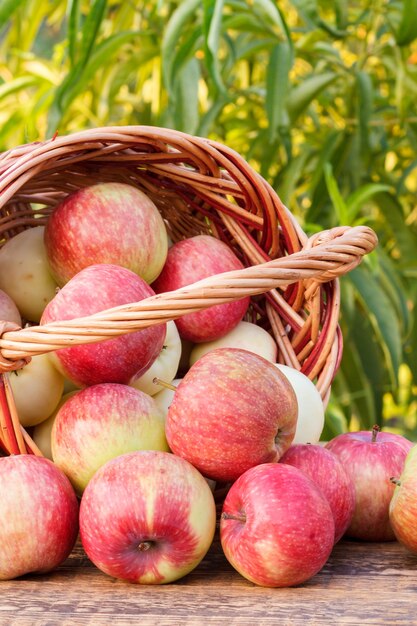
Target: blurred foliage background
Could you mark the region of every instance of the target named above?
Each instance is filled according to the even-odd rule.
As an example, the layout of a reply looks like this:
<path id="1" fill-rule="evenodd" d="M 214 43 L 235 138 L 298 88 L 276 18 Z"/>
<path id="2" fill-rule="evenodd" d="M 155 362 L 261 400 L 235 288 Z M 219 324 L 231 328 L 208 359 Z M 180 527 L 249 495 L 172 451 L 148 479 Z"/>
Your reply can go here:
<path id="1" fill-rule="evenodd" d="M 309 233 L 340 224 L 368 224 L 377 231 L 381 246 L 342 282 L 343 307 L 341 321 L 345 344 L 342 366 L 334 384 L 327 415 L 326 437 L 346 429 L 369 428 L 375 423 L 417 438 L 417 327 L 415 306 L 417 289 L 417 0 L 180 0 L 160 1 L 0 0 L 0 151 L 25 143 L 94 126 L 132 124 L 167 126 L 220 140 L 240 152 L 272 185 Z"/>

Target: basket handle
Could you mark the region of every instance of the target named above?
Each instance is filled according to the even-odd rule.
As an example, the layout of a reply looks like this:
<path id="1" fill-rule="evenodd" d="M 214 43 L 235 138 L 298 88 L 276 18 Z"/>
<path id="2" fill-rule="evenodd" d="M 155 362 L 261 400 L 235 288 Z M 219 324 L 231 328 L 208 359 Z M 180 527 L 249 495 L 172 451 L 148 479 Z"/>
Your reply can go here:
<path id="1" fill-rule="evenodd" d="M 138 302 L 117 307 L 86 317 L 50 323 L 17 330 L 5 330 L 0 339 L 0 371 L 9 371 L 21 367 L 32 356 L 71 346 L 103 341 L 110 338 L 176 319 L 186 314 L 208 308 L 213 305 L 229 302 L 248 296 L 256 295 L 306 279 L 314 279 L 308 290 L 315 289 L 319 283 L 331 281 L 350 271 L 360 263 L 364 255 L 372 251 L 377 246 L 377 237 L 373 230 L 365 226 L 340 227 L 319 233 L 309 239 L 304 250 L 261 264 L 209 277 L 175 291 L 158 294 Z"/>

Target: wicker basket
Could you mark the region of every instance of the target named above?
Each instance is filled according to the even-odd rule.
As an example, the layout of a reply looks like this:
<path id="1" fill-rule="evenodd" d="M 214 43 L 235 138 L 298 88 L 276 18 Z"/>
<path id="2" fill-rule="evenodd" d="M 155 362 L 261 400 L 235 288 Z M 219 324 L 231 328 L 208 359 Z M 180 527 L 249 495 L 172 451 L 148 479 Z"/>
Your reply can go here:
<path id="1" fill-rule="evenodd" d="M 0 369 L 4 372 L 21 367 L 30 356 L 81 343 L 95 342 L 177 318 L 187 313 L 246 296 L 252 296 L 248 319 L 270 331 L 278 346 L 278 361 L 299 369 L 314 381 L 325 403 L 342 355 L 342 339 L 338 323 L 340 303 L 338 277 L 352 269 L 377 245 L 376 233 L 366 227 L 342 227 L 320 233 L 308 238 L 269 184 L 247 164 L 241 156 L 224 145 L 169 129 L 141 126 L 99 128 L 20 147 L 0 155 L 0 221 L 3 243 L 22 230 L 46 222 L 54 207 L 64 196 L 78 188 L 100 181 L 118 181 L 135 185 L 151 197 L 165 219 L 170 238 L 175 241 L 198 234 L 211 234 L 227 243 L 242 261 L 246 269 L 214 276 L 176 291 L 151 297 L 136 304 L 119 307 L 86 318 L 15 330 L 10 324 L 3 324 L 0 342 Z M 0 445 L 6 453 L 37 452 L 36 447 L 18 422 L 6 373 L 0 386 Z"/>

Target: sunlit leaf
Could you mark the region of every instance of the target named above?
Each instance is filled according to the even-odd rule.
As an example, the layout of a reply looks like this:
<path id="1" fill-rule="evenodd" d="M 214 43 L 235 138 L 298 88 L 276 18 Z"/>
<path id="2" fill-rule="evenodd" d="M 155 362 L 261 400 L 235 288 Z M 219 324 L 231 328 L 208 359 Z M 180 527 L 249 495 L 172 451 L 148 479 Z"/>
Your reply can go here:
<path id="1" fill-rule="evenodd" d="M 7 82 L 0 86 L 0 100 L 1 100 L 17 92 L 22 91 L 31 86 L 35 85 L 39 82 L 37 78 L 33 76 L 23 76 Z"/>
<path id="2" fill-rule="evenodd" d="M 347 217 L 349 224 L 353 224 L 357 218 L 359 212 L 372 197 L 379 193 L 391 191 L 391 187 L 387 185 L 376 183 L 368 183 L 356 189 L 350 194 L 346 200 Z"/>
<path id="3" fill-rule="evenodd" d="M 15 11 L 24 3 L 24 0 L 0 0 L 0 30 L 5 25 L 12 16 Z"/>
<path id="4" fill-rule="evenodd" d="M 290 44 L 291 46 L 291 33 L 284 16 L 277 3 L 272 0 L 253 0 L 253 10 L 256 12 L 261 12 L 265 15 L 269 22 L 275 25 L 282 33 Z"/>
<path id="5" fill-rule="evenodd" d="M 80 62 L 72 69 L 58 89 L 56 93 L 55 99 L 50 109 L 49 118 L 48 134 L 51 136 L 58 126 L 66 108 L 68 108 L 76 96 L 86 89 L 94 74 L 113 58 L 118 49 L 139 35 L 135 32 L 126 32 L 113 35 L 99 44 L 94 51 L 86 67 L 82 68 Z"/>
<path id="6" fill-rule="evenodd" d="M 287 107 L 292 123 L 296 120 L 312 102 L 318 95 L 322 91 L 332 83 L 340 76 L 333 72 L 325 72 L 325 73 L 314 75 L 304 78 L 302 82 L 291 90 L 287 99 Z"/>

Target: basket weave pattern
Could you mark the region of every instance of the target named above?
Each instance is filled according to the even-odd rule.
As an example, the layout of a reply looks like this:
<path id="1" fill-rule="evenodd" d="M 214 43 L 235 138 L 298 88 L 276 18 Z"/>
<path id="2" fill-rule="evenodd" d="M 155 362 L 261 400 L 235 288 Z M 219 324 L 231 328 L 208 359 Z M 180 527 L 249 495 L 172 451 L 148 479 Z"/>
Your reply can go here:
<path id="1" fill-rule="evenodd" d="M 168 129 L 137 126 L 93 129 L 39 143 L 25 145 L 0 155 L 0 225 L 3 242 L 24 229 L 45 223 L 59 201 L 74 190 L 101 181 L 115 181 L 133 184 L 150 196 L 164 217 L 170 239 L 174 241 L 199 234 L 210 234 L 228 243 L 247 269 L 217 275 L 176 291 L 151 297 L 138 303 L 115 308 L 86 318 L 15 330 L 8 324 L 3 325 L 0 341 L 0 370 L 6 371 L 20 367 L 30 356 L 77 344 L 97 341 L 177 318 L 187 313 L 250 295 L 251 304 L 247 318 L 271 332 L 278 346 L 278 361 L 299 369 L 313 380 L 325 402 L 341 358 L 342 340 L 338 324 L 340 301 L 338 277 L 354 268 L 377 244 L 376 234 L 368 227 L 342 227 L 308 237 L 268 183 L 235 152 L 222 144 Z"/>

